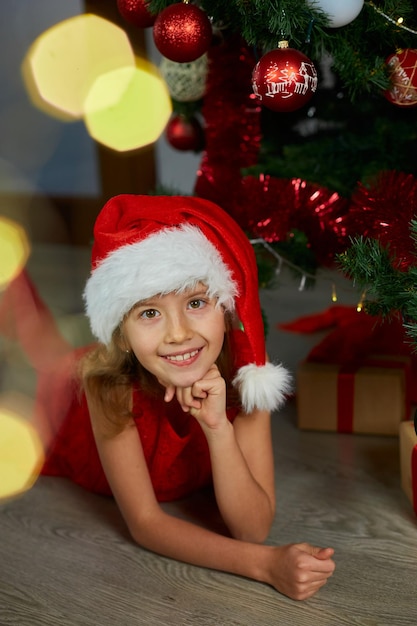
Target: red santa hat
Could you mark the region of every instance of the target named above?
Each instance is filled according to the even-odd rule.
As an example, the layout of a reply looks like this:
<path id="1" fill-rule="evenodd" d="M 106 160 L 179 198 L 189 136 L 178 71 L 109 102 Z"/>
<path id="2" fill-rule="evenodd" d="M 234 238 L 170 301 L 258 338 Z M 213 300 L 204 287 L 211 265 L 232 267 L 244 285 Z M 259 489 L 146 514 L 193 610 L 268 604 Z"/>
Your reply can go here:
<path id="1" fill-rule="evenodd" d="M 215 296 L 224 308 L 236 314 L 242 329 L 233 331 L 232 344 L 235 359 L 236 375 L 233 382 L 239 389 L 243 408 L 249 413 L 255 408 L 273 410 L 280 406 L 290 388 L 290 377 L 283 365 L 266 362 L 264 328 L 259 299 L 257 266 L 253 250 L 248 238 L 232 218 L 219 207 L 211 202 L 196 197 L 119 195 L 109 200 L 100 213 L 95 223 L 92 256 L 92 271 L 85 288 L 84 297 L 92 331 L 100 342 L 109 344 L 113 332 L 125 316 L 136 303 L 154 296 L 182 290 L 201 282 L 207 286 L 210 296 Z"/>

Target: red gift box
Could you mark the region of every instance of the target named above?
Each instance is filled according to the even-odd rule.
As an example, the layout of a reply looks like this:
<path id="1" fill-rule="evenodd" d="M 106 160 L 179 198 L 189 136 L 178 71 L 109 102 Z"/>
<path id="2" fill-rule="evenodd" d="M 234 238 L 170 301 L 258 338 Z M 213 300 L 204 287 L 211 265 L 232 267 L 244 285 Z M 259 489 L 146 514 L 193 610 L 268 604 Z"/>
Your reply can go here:
<path id="1" fill-rule="evenodd" d="M 297 414 L 299 429 L 332 431 L 347 433 L 391 435 L 398 435 L 399 424 L 410 416 L 409 387 L 409 357 L 397 357 L 378 355 L 378 357 L 365 359 L 362 363 L 343 365 L 306 361 L 299 366 L 297 373 Z"/>
<path id="2" fill-rule="evenodd" d="M 321 313 L 305 316 L 286 324 L 280 324 L 280 328 L 291 332 L 310 333 L 328 328 L 329 334 L 311 350 L 306 361 L 299 366 L 297 374 L 297 396 L 299 428 L 377 434 L 398 435 L 398 428 L 401 421 L 409 418 L 410 404 L 416 401 L 416 386 L 411 384 L 417 375 L 417 361 L 411 350 L 401 321 L 396 318 L 388 321 L 380 317 L 373 317 L 352 307 L 335 305 Z"/>

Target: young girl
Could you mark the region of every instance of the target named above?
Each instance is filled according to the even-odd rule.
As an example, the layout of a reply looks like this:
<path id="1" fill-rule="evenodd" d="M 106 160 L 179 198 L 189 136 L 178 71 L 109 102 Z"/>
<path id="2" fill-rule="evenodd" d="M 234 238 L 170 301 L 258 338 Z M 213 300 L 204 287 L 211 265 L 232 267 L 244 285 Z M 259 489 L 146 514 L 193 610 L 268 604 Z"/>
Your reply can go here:
<path id="1" fill-rule="evenodd" d="M 215 204 L 197 198 L 121 195 L 108 201 L 95 223 L 91 274 L 84 293 L 87 314 L 98 344 L 83 351 L 78 370 L 83 388 L 79 395 L 62 382 L 59 398 L 72 397 L 43 469 L 44 474 L 67 476 L 79 484 L 98 493 L 113 494 L 134 540 L 144 548 L 187 563 L 237 574 L 270 584 L 282 593 L 294 599 L 307 599 L 321 588 L 334 571 L 333 550 L 303 543 L 275 547 L 262 544 L 268 535 L 275 512 L 274 472 L 269 413 L 279 407 L 289 389 L 289 379 L 284 367 L 267 362 L 257 280 L 257 268 L 250 241 L 233 220 Z M 217 505 L 229 533 L 221 534 L 167 514 L 159 503 L 180 498 L 212 483 Z"/>

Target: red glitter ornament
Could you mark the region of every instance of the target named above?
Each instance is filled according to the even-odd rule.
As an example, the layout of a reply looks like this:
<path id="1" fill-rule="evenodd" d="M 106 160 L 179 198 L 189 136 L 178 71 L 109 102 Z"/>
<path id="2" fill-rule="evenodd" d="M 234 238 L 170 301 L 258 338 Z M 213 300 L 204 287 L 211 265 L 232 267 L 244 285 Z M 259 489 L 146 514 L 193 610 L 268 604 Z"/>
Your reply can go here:
<path id="1" fill-rule="evenodd" d="M 285 112 L 294 111 L 302 107 L 311 99 L 317 88 L 317 71 L 311 60 L 305 55 L 299 51 L 288 47 L 288 41 L 281 41 L 278 48 L 267 53 L 260 59 L 253 70 L 252 79 L 252 87 L 255 94 L 261 101 L 264 106 L 276 112 Z"/>
<path id="2" fill-rule="evenodd" d="M 126 21 L 140 28 L 147 28 L 153 25 L 157 15 L 152 15 L 149 11 L 149 0 L 117 0 L 117 6 L 120 14 Z"/>
<path id="3" fill-rule="evenodd" d="M 390 88 L 383 92 L 385 97 L 392 103 L 401 107 L 412 107 L 417 106 L 417 49 L 405 49 L 398 51 L 387 58 L 386 62 L 392 83 Z"/>
<path id="4" fill-rule="evenodd" d="M 195 117 L 189 117 L 179 114 L 173 116 L 168 123 L 165 132 L 168 143 L 174 148 L 180 151 L 193 151 L 198 152 L 202 150 L 204 146 L 204 132 L 199 120 Z"/>
<path id="5" fill-rule="evenodd" d="M 165 57 L 175 62 L 184 63 L 194 61 L 208 51 L 212 38 L 212 27 L 210 21 L 205 12 L 198 7 L 184 2 L 170 5 L 159 13 L 154 23 L 153 34 L 155 44 L 160 53 Z"/>

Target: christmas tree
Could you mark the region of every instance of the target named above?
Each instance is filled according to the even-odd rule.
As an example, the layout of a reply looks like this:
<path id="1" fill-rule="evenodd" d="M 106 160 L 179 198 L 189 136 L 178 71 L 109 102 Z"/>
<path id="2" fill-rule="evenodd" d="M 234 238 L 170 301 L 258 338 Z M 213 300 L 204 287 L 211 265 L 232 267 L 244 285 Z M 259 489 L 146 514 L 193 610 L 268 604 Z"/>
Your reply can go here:
<path id="1" fill-rule="evenodd" d="M 319 266 L 333 266 L 336 258 L 345 259 L 341 266 L 360 287 L 371 277 L 360 273 L 367 263 L 383 276 L 383 262 L 371 265 L 377 251 L 389 243 L 400 259 L 414 246 L 414 230 L 410 235 L 410 224 L 417 210 L 415 145 L 417 138 L 417 5 L 411 0 L 274 0 L 267 2 L 260 0 L 203 0 L 193 4 L 161 0 L 119 2 L 119 7 L 140 10 L 151 14 L 155 41 L 162 55 L 180 68 L 197 89 L 194 96 L 184 98 L 176 93 L 177 75 L 171 83 L 174 111 L 185 120 L 204 120 L 204 149 L 194 192 L 216 202 L 230 212 L 251 237 L 264 239 L 274 252 L 311 277 Z M 412 281 L 414 273 L 396 265 L 397 282 L 390 282 L 390 300 L 384 300 L 380 310 L 399 309 L 409 321 L 415 312 L 402 309 L 402 279 Z M 207 56 L 209 62 L 195 74 L 187 74 L 190 66 Z M 201 151 L 201 135 L 195 134 L 188 146 Z M 208 19 L 214 36 L 205 40 Z M 204 72 L 204 92 L 196 87 Z M 300 71 L 296 80 L 290 80 L 296 66 Z"/>

